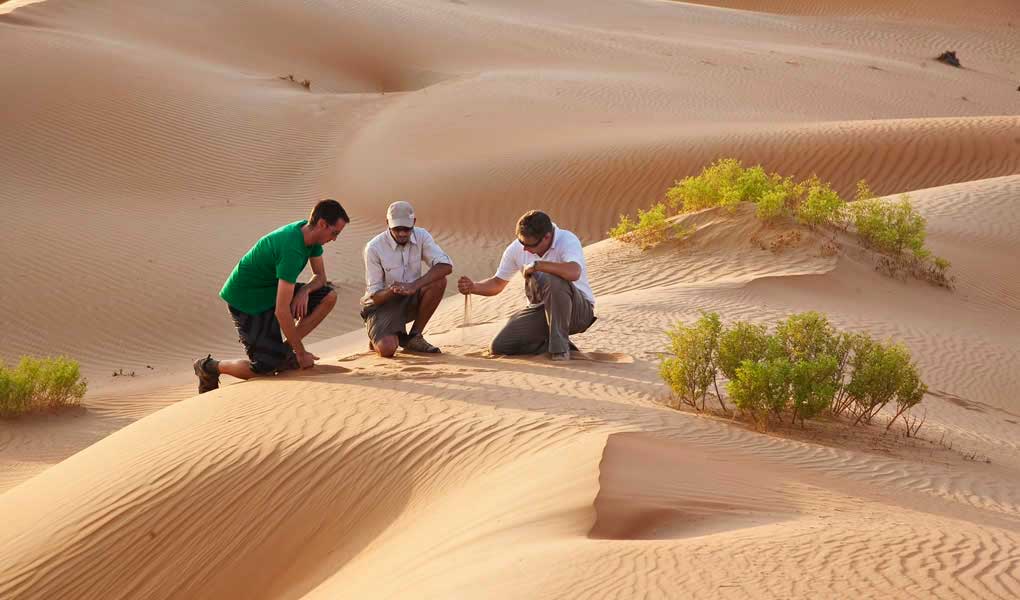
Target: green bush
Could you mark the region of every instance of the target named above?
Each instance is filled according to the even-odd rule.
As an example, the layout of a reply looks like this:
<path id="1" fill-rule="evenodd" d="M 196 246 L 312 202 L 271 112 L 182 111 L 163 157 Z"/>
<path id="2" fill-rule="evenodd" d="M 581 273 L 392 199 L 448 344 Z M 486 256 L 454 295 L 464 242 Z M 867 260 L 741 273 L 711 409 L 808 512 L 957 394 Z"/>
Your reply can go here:
<path id="1" fill-rule="evenodd" d="M 739 161 L 731 158 L 718 160 L 708 167 L 704 168 L 698 176 L 684 178 L 666 192 L 669 208 L 678 212 L 691 212 L 724 204 L 723 199 L 728 198 L 726 204 L 732 205 L 740 201 L 741 189 L 739 181 L 744 171 Z"/>
<path id="2" fill-rule="evenodd" d="M 879 270 L 891 275 L 909 274 L 944 287 L 953 288 L 953 278 L 948 274 L 949 262 L 933 256 L 925 246 L 925 220 L 911 205 L 906 194 L 897 202 L 875 198 L 865 180 L 858 181 L 854 202 L 847 203 L 832 187 L 815 176 L 799 182 L 775 173 L 768 174 L 760 164 L 746 168 L 736 158 L 717 159 L 697 175 L 683 178 L 666 191 L 666 201 L 653 206 L 647 211 L 639 211 L 637 223 L 625 215 L 609 233 L 612 237 L 639 244 L 643 248 L 653 247 L 675 235 L 683 237 L 691 232 L 672 229 L 667 219 L 673 214 L 717 207 L 733 212 L 742 201 L 755 204 L 757 218 L 767 221 L 793 216 L 799 223 L 813 228 L 834 227 L 846 231 L 852 224 L 865 244 L 892 257 L 881 257 Z"/>
<path id="3" fill-rule="evenodd" d="M 797 208 L 796 216 L 799 222 L 813 227 L 828 225 L 839 225 L 844 219 L 844 214 L 846 203 L 828 184 L 822 182 L 816 178 L 812 178 L 806 185 L 806 196 Z"/>
<path id="4" fill-rule="evenodd" d="M 793 315 L 777 324 L 775 334 L 778 342 L 787 356 L 791 361 L 814 360 L 823 355 L 827 355 L 835 357 L 839 340 L 838 333 L 825 316 L 812 311 Z"/>
<path id="5" fill-rule="evenodd" d="M 850 205 L 850 214 L 854 227 L 865 242 L 879 250 L 897 255 L 908 251 L 921 260 L 928 258 L 931 254 L 924 246 L 926 234 L 924 218 L 914 210 L 907 196 L 903 195 L 898 202 L 887 201 L 875 198 L 871 198 L 857 201 Z"/>
<path id="6" fill-rule="evenodd" d="M 722 327 L 718 313 L 703 313 L 702 317 L 693 325 L 689 326 L 679 323 L 666 333 L 670 339 L 670 350 L 671 356 L 665 359 L 660 366 L 660 374 L 680 402 L 698 408 L 697 401 L 701 399 L 701 409 L 704 409 L 706 396 L 710 386 L 715 384 L 717 367 L 716 365 L 719 337 Z"/>
<path id="7" fill-rule="evenodd" d="M 780 188 L 765 192 L 756 204 L 756 216 L 763 221 L 771 221 L 788 215 L 789 211 L 787 204 L 790 200 L 790 191 L 786 189 Z"/>
<path id="8" fill-rule="evenodd" d="M 723 330 L 720 336 L 718 348 L 718 365 L 720 370 L 727 378 L 733 380 L 736 376 L 736 372 L 743 362 L 748 360 L 754 362 L 766 359 L 770 354 L 775 355 L 772 339 L 764 325 L 757 325 L 742 321 L 738 321 Z"/>
<path id="9" fill-rule="evenodd" d="M 730 158 L 719 159 L 696 176 L 689 176 L 677 182 L 666 193 L 668 207 L 675 212 L 690 212 L 713 207 L 722 207 L 732 212 L 740 202 L 748 202 L 757 203 L 767 196 L 774 203 L 780 200 L 784 208 L 787 199 L 793 199 L 798 193 L 797 187 L 790 178 L 784 179 L 776 174 L 769 174 L 759 165 L 744 169 L 740 161 Z"/>
<path id="10" fill-rule="evenodd" d="M 666 207 L 663 203 L 659 203 L 646 210 L 638 210 L 637 221 L 632 221 L 627 215 L 621 215 L 620 223 L 609 231 L 609 235 L 613 238 L 621 241 L 635 243 L 642 249 L 647 249 L 658 245 L 672 238 L 682 239 L 692 232 L 668 220 Z"/>
<path id="11" fill-rule="evenodd" d="M 736 371 L 736 377 L 728 383 L 727 389 L 735 405 L 741 410 L 750 414 L 760 430 L 767 430 L 770 415 L 780 415 L 790 398 L 792 381 L 790 362 L 784 358 L 773 358 L 757 362 L 749 360 L 743 361 Z"/>
<path id="12" fill-rule="evenodd" d="M 832 355 L 824 354 L 810 360 L 800 360 L 792 365 L 790 373 L 791 384 L 792 416 L 791 423 L 799 417 L 803 425 L 804 420 L 814 418 L 825 410 L 831 407 L 832 402 L 839 387 L 837 376 L 839 370 L 838 359 Z"/>
<path id="13" fill-rule="evenodd" d="M 40 410 L 54 409 L 59 407 L 78 404 L 86 392 L 87 382 L 81 377 L 79 363 L 64 357 L 37 359 L 23 356 L 17 367 L 10 368 L 0 362 L 0 417 L 9 417 Z"/>
<path id="14" fill-rule="evenodd" d="M 852 372 L 850 380 L 846 387 L 847 395 L 853 402 L 851 409 L 856 416 L 855 423 L 870 423 L 874 416 L 889 403 L 894 401 L 905 410 L 918 403 L 928 388 L 921 382 L 908 350 L 900 344 L 885 344 L 877 342 L 862 345 L 852 360 Z M 896 414 L 897 418 L 904 411 L 900 411 Z"/>
<path id="15" fill-rule="evenodd" d="M 868 423 L 886 405 L 895 401 L 896 411 L 886 428 L 921 401 L 927 390 L 920 378 L 907 350 L 902 345 L 878 343 L 865 334 L 840 332 L 819 312 L 808 312 L 792 315 L 779 323 L 771 335 L 765 326 L 739 321 L 723 327 L 717 313 L 704 314 L 694 325 L 677 324 L 670 332 L 670 353 L 660 366 L 660 373 L 681 403 L 704 409 L 709 385 L 714 386 L 721 406 L 726 410 L 716 383 L 718 371 L 730 381 L 726 388 L 736 407 L 751 416 L 759 429 L 767 429 L 771 419 L 790 411 L 792 424 L 799 418 L 802 424 L 826 411 L 836 415 L 850 412 L 855 424 Z"/>

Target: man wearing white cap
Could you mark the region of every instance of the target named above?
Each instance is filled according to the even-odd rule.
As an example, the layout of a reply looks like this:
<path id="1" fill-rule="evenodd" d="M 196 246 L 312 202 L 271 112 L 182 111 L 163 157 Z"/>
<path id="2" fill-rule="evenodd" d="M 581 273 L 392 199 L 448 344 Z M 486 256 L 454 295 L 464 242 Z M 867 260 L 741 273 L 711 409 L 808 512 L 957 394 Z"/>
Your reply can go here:
<path id="1" fill-rule="evenodd" d="M 399 201 L 391 204 L 387 211 L 387 229 L 368 242 L 365 247 L 366 291 L 362 299 L 363 308 L 361 312 L 370 341 L 370 348 L 383 357 L 392 357 L 400 346 L 409 351 L 435 353 L 441 351 L 423 338 L 425 327 L 441 301 L 446 287 L 446 280 L 453 268 L 452 262 L 426 230 L 415 226 L 416 219 L 413 207 L 407 202 Z M 428 265 L 428 271 L 422 276 L 422 263 Z M 408 322 L 413 322 L 409 333 L 405 328 Z"/>

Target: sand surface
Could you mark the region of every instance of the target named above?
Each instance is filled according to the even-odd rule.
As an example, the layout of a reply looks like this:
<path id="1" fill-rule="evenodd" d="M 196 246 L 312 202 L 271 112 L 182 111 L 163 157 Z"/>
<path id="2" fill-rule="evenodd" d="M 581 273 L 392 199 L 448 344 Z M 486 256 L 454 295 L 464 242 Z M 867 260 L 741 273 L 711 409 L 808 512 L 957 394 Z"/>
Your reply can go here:
<path id="1" fill-rule="evenodd" d="M 64 353 L 79 360 L 91 384 L 84 408 L 0 423 L 0 598 L 1020 598 L 1020 57 L 1020 2 L 724 0 L 699 4 L 654 0 L 404 0 L 298 3 L 11 0 L 0 4 L 0 207 L 5 227 L 0 240 L 0 359 Z M 768 324 L 799 310 L 821 310 L 842 328 L 904 341 L 928 384 L 926 436 L 943 444 L 858 442 L 817 434 L 761 435 L 738 423 L 672 409 L 656 368 L 666 328 L 703 310 Z M 521 212 L 540 207 L 583 240 L 600 320 L 575 341 L 583 352 L 565 366 L 537 358 L 492 358 L 485 345 L 524 298 L 516 278 L 502 296 L 473 299 L 470 327 L 452 286 L 429 331 L 443 356 L 368 356 L 356 308 L 363 289 L 362 245 L 384 227 L 385 205 L 405 198 L 455 262 L 455 275 L 490 276 Z M 865 253 L 826 255 L 816 234 L 777 254 L 747 243 L 785 231 L 761 226 L 745 208 L 733 216 L 711 210 L 684 217 L 696 231 L 690 240 L 645 252 L 604 238 L 619 215 L 656 201 L 671 183 L 723 155 L 803 178 L 815 173 L 845 193 L 864 177 L 881 196 L 908 193 L 928 220 L 929 246 L 954 264 L 955 291 L 881 276 Z M 236 334 L 217 292 L 235 262 L 261 234 L 302 217 L 322 197 L 339 198 L 354 220 L 324 257 L 341 302 L 312 340 L 321 364 L 303 373 L 228 385 L 199 398 L 189 363 L 199 355 L 239 356 Z M 944 50 L 957 50 L 962 70 L 932 60 Z"/>

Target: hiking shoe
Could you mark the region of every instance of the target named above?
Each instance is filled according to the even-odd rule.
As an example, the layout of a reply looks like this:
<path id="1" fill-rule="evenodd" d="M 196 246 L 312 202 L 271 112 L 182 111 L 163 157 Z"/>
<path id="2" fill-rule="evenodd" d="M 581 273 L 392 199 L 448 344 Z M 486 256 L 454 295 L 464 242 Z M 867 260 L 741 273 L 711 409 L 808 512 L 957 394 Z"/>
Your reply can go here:
<path id="1" fill-rule="evenodd" d="M 204 358 L 197 359 L 193 364 L 195 373 L 199 380 L 199 388 L 198 386 L 199 395 L 219 388 L 219 372 L 210 372 L 209 368 L 211 363 L 217 362 L 212 359 L 211 354 Z"/>
<path id="2" fill-rule="evenodd" d="M 406 350 L 415 352 L 428 353 L 441 353 L 441 349 L 429 343 L 421 334 L 417 334 L 408 338 L 402 345 Z"/>
<path id="3" fill-rule="evenodd" d="M 550 360 L 557 361 L 567 361 L 571 360 L 571 354 L 568 350 L 567 352 L 551 353 Z"/>

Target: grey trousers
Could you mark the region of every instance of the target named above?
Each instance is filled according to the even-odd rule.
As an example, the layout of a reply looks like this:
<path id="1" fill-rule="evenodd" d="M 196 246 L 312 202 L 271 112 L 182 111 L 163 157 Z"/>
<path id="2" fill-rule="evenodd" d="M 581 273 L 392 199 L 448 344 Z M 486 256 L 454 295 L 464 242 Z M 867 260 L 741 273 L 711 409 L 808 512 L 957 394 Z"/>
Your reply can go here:
<path id="1" fill-rule="evenodd" d="M 525 279 L 526 296 L 534 304 L 542 305 L 524 308 L 512 315 L 507 323 L 491 343 L 491 351 L 495 354 L 512 355 L 519 354 L 562 353 L 572 349 L 568 335 L 585 332 L 595 320 L 593 306 L 573 284 L 557 276 L 539 272 Z"/>

